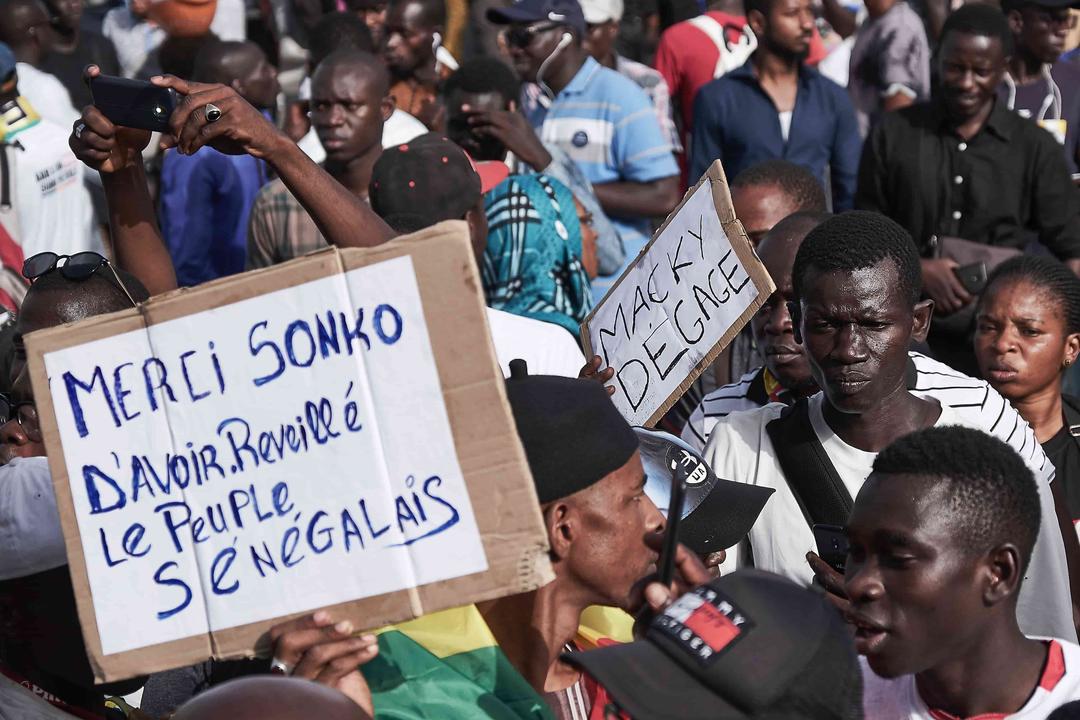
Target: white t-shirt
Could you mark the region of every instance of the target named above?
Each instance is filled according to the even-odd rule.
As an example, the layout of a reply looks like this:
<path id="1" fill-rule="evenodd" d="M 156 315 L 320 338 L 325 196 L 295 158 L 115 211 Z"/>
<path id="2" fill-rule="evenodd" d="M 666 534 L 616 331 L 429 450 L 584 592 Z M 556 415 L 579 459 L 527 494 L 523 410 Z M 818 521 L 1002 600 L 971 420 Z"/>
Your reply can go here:
<path id="1" fill-rule="evenodd" d="M 1050 644 L 1050 654 L 1038 686 L 1028 701 L 1018 712 L 1008 715 L 986 714 L 984 718 L 1014 718 L 1020 720 L 1041 720 L 1063 704 L 1080 699 L 1080 647 L 1070 642 L 1059 640 L 1044 641 Z M 919 695 L 913 674 L 885 680 L 874 673 L 864 658 L 860 657 L 864 685 L 863 702 L 865 717 L 869 720 L 938 720 Z"/>
<path id="2" fill-rule="evenodd" d="M 770 404 L 756 410 L 734 413 L 716 423 L 703 455 L 720 478 L 775 488 L 749 534 L 749 547 L 752 551 L 752 564 L 744 541 L 735 552 L 731 552 L 721 569 L 725 575 L 741 566 L 750 565 L 786 576 L 809 586 L 813 574 L 805 559 L 806 552 L 816 549 L 813 534 L 785 478 L 766 428 L 767 424 L 782 413 L 784 405 Z M 1036 474 L 1041 510 L 1041 524 L 1026 582 L 1022 587 L 1018 609 L 1018 619 L 1022 630 L 1031 635 L 1075 639 L 1066 562 L 1047 472 L 1045 455 L 1038 453 L 1033 459 L 1016 442 L 1015 446 Z M 809 400 L 809 414 L 817 436 L 853 499 L 869 474 L 876 454 L 859 450 L 842 441 L 825 422 L 822 413 L 823 394 L 819 393 Z M 939 401 L 943 410 L 935 426 L 958 425 L 988 431 L 980 420 Z M 1023 434 L 1014 432 L 1023 421 L 1018 419 L 1013 431 L 1018 441 Z"/>
<path id="3" fill-rule="evenodd" d="M 558 325 L 516 315 L 492 308 L 487 308 L 487 318 L 499 365 L 505 377 L 509 377 L 509 361 L 519 358 L 526 361 L 530 375 L 552 375 L 576 378 L 585 363 L 584 355 L 568 331 Z"/>
<path id="4" fill-rule="evenodd" d="M 48 250 L 61 254 L 71 254 L 86 250 L 103 252 L 103 244 L 94 224 L 91 196 L 84 183 L 85 166 L 74 156 L 68 145 L 69 130 L 43 119 L 36 124 L 8 138 L 8 142 L 17 142 L 20 147 L 9 145 L 1 150 L 7 154 L 15 184 L 14 207 L 18 217 L 19 236 L 14 238 L 21 246 L 25 257 Z"/>
<path id="5" fill-rule="evenodd" d="M 778 112 L 782 138 L 786 144 L 788 139 L 793 115 L 793 111 Z"/>
<path id="6" fill-rule="evenodd" d="M 80 113 L 74 106 L 69 92 L 56 76 L 38 69 L 28 63 L 18 62 L 17 71 L 19 92 L 42 118 L 64 128 L 69 132 L 76 121 L 80 117 Z"/>

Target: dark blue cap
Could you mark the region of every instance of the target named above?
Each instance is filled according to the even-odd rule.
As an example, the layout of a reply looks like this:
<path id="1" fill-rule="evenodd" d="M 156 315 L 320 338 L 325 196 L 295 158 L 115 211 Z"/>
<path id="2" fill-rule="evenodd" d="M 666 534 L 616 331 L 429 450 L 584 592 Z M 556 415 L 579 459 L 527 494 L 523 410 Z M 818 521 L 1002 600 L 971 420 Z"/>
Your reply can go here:
<path id="1" fill-rule="evenodd" d="M 4 43 L 0 43 L 0 82 L 4 82 L 8 80 L 11 75 L 16 69 L 16 59 L 12 51 L 8 45 Z"/>
<path id="2" fill-rule="evenodd" d="M 584 34 L 586 26 L 584 15 L 578 0 L 519 0 L 508 7 L 488 9 L 486 16 L 490 22 L 501 25 L 516 24 L 529 24 L 544 21 L 559 23 L 578 31 L 579 37 Z"/>

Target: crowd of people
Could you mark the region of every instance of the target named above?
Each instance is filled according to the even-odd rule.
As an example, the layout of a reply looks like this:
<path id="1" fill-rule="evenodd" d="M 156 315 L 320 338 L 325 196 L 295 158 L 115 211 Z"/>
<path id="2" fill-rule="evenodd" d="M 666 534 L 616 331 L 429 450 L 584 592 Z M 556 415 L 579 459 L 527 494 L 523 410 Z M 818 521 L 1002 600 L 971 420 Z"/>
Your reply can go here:
<path id="1" fill-rule="evenodd" d="M 1080 717 L 1080 397 L 1080 260 L 1080 44 L 1078 0 L 291 0 L 0 0 L 0 709 L 0 720 L 479 718 L 533 720 L 704 718 L 924 719 Z M 103 685 L 93 680 L 23 339 L 31 333 L 134 307 L 166 292 L 277 265 L 325 248 L 371 248 L 447 220 L 467 230 L 487 306 L 486 322 L 542 516 L 554 580 L 535 590 L 427 615 L 389 628 L 359 627 L 322 609 L 272 627 L 272 657 L 209 661 Z M 610 399 L 615 369 L 583 352 L 581 325 L 713 162 L 721 161 L 736 215 L 777 290 L 652 430 L 631 427 Z M 713 474 L 681 521 L 671 582 L 658 578 L 670 497 L 654 475 L 657 442 L 696 452 Z M 174 91 L 179 101 L 161 133 L 116 125 L 93 103 L 92 79 L 116 75 Z"/>

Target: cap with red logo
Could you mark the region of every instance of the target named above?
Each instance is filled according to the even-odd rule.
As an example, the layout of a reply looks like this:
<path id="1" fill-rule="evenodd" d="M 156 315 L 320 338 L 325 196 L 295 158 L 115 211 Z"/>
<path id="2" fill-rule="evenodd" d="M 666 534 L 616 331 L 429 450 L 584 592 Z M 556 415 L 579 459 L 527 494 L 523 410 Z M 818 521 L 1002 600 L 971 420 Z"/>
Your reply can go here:
<path id="1" fill-rule="evenodd" d="M 642 640 L 592 651 L 562 655 L 563 659 L 589 673 L 602 685 L 621 710 L 636 720 L 667 720 L 798 717 L 847 719 L 861 717 L 861 675 L 854 648 L 843 619 L 821 596 L 783 577 L 756 570 L 743 570 L 715 580 L 680 597 L 664 613 L 654 618 Z"/>

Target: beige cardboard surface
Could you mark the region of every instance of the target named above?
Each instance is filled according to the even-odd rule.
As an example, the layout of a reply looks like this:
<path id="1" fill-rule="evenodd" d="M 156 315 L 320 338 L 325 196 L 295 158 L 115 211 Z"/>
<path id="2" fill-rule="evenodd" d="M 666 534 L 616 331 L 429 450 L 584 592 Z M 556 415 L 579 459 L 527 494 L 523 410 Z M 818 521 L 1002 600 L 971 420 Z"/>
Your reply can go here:
<path id="1" fill-rule="evenodd" d="M 99 683 L 191 664 L 213 657 L 231 658 L 269 652 L 267 629 L 286 618 L 277 618 L 115 654 L 103 655 L 68 474 L 43 360 L 45 354 L 235 302 L 404 255 L 411 256 L 458 461 L 464 475 L 488 565 L 488 571 L 332 606 L 335 618 L 351 620 L 357 628 L 370 629 L 442 609 L 531 590 L 553 578 L 547 555 L 547 539 L 523 450 L 517 438 L 486 321 L 481 285 L 464 223 L 451 221 L 372 249 L 329 250 L 268 269 L 223 279 L 194 289 L 179 290 L 151 300 L 142 307 L 31 334 L 26 339 L 30 371 L 60 511 L 80 619 L 92 667 Z"/>
<path id="2" fill-rule="evenodd" d="M 716 358 L 730 343 L 775 289 L 772 279 L 758 257 L 740 221 L 736 218 L 728 184 L 721 162 L 717 159 L 699 181 L 685 193 L 684 198 L 653 236 L 652 240 L 642 250 L 581 325 L 580 333 L 586 356 L 590 357 L 597 353 L 591 342 L 590 327 L 598 311 L 624 281 L 641 259 L 649 254 L 659 237 L 677 216 L 697 189 L 712 180 L 712 196 L 721 227 L 726 235 L 739 262 L 758 292 L 757 297 L 703 357 L 693 367 L 685 378 L 650 415 L 645 425 L 654 426 Z"/>

